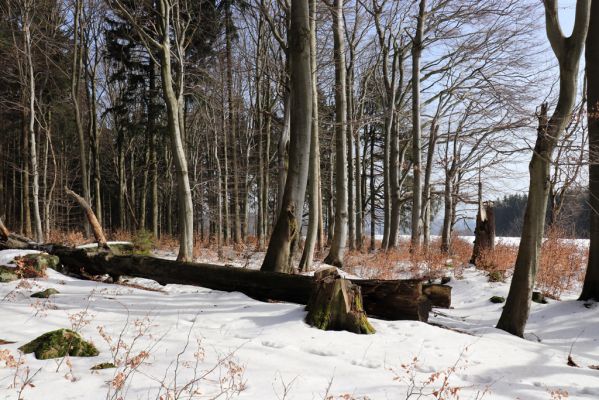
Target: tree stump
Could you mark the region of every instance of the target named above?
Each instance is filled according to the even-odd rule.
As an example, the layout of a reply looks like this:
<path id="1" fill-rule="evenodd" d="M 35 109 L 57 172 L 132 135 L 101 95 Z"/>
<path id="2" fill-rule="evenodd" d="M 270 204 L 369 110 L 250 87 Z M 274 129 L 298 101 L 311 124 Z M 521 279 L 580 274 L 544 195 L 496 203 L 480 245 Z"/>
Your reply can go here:
<path id="1" fill-rule="evenodd" d="M 495 247 L 495 225 L 493 203 L 491 202 L 484 202 L 479 205 L 479 210 L 477 214 L 476 225 L 474 233 L 475 233 L 475 237 L 473 249 L 473 253 L 471 258 L 470 263 L 476 265 L 483 251 L 493 250 Z"/>
<path id="2" fill-rule="evenodd" d="M 371 334 L 376 332 L 369 322 L 363 307 L 361 292 L 359 286 L 340 276 L 335 268 L 329 268 L 315 273 L 315 287 L 307 306 L 308 314 L 305 321 L 312 326 L 324 330 L 343 330 L 359 334 Z"/>

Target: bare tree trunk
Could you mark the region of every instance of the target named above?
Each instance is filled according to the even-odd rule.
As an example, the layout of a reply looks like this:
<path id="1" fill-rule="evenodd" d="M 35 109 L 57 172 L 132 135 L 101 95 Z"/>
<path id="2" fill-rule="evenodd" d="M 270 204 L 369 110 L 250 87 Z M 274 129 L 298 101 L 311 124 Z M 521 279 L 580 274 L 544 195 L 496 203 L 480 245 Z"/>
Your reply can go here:
<path id="1" fill-rule="evenodd" d="M 346 129 L 347 155 L 347 176 L 348 181 L 347 185 L 348 207 L 348 244 L 349 249 L 353 250 L 355 246 L 355 213 L 354 208 L 356 195 L 354 197 L 354 177 L 353 152 L 354 122 L 353 124 L 354 114 L 353 72 L 353 61 L 352 57 L 353 53 L 350 49 L 350 65 L 347 69 L 346 80 L 346 95 L 347 125 Z"/>
<path id="2" fill-rule="evenodd" d="M 262 80 L 263 69 L 265 65 L 264 44 L 264 20 L 262 14 L 259 15 L 258 32 L 256 50 L 256 74 L 254 79 L 256 88 L 256 99 L 255 104 L 256 112 L 256 133 L 258 136 L 258 156 L 259 160 L 258 173 L 257 208 L 258 212 L 256 225 L 257 249 L 262 250 L 265 245 L 265 238 L 267 234 L 264 229 L 265 225 L 263 221 L 267 218 L 264 199 L 263 200 L 265 182 L 264 175 L 265 165 L 268 165 L 268 156 L 264 156 L 264 110 L 262 93 L 264 84 Z"/>
<path id="3" fill-rule="evenodd" d="M 430 135 L 428 143 L 427 156 L 423 191 L 424 195 L 422 207 L 423 225 L 423 243 L 425 248 L 428 248 L 430 242 L 431 228 L 431 209 L 432 205 L 431 192 L 431 179 L 433 168 L 433 161 L 435 148 L 436 146 L 438 130 L 438 125 L 435 117 L 431 123 Z"/>
<path id="4" fill-rule="evenodd" d="M 265 167 L 263 171 L 263 177 L 262 198 L 264 214 L 263 223 L 263 231 L 266 238 L 268 236 L 271 224 L 269 222 L 268 214 L 269 209 L 268 205 L 270 177 L 269 175 L 270 167 L 270 140 L 272 123 L 271 110 L 272 112 L 271 100 L 270 96 L 271 96 L 270 84 L 268 83 L 265 88 L 266 92 L 265 104 L 268 105 L 264 131 L 265 139 L 264 157 L 265 163 Z"/>
<path id="5" fill-rule="evenodd" d="M 182 261 L 191 261 L 193 256 L 193 205 L 191 189 L 189 179 L 186 155 L 182 138 L 181 98 L 183 88 L 179 87 L 179 95 L 176 94 L 173 86 L 174 81 L 171 69 L 172 62 L 171 57 L 171 43 L 169 34 L 163 34 L 160 51 L 161 71 L 164 98 L 167 108 L 168 123 L 171 140 L 171 144 L 176 170 L 177 193 L 179 220 L 179 237 L 180 245 L 177 260 Z M 172 9 L 166 0 L 162 0 L 160 6 L 162 33 L 170 30 L 171 13 Z M 179 81 L 183 82 L 183 60 L 179 59 Z M 179 51 L 180 59 L 183 52 Z M 177 42 L 177 46 L 182 45 Z"/>
<path id="6" fill-rule="evenodd" d="M 277 202 L 277 214 L 281 213 L 285 188 L 289 164 L 289 155 L 290 129 L 290 123 L 291 109 L 290 111 L 291 94 L 287 93 L 287 96 L 284 101 L 284 124 L 278 144 L 278 179 Z"/>
<path id="7" fill-rule="evenodd" d="M 411 233 L 411 246 L 414 251 L 421 245 L 422 220 L 421 218 L 422 192 L 421 163 L 421 150 L 420 85 L 420 59 L 422 51 L 425 19 L 426 15 L 426 0 L 420 0 L 416 32 L 413 40 L 412 49 L 412 153 L 413 175 Z"/>
<path id="8" fill-rule="evenodd" d="M 335 136 L 335 169 L 336 173 L 335 180 L 335 229 L 329 253 L 324 260 L 325 263 L 339 267 L 343 267 L 343 259 L 347 240 L 348 200 L 347 196 L 348 192 L 347 160 L 347 139 L 346 132 L 347 126 L 346 79 L 344 35 L 343 8 L 343 0 L 336 0 L 331 10 L 333 17 L 335 72 L 335 102 L 336 108 L 335 113 L 336 117 Z"/>
<path id="9" fill-rule="evenodd" d="M 310 27 L 308 2 L 304 0 L 291 0 L 291 21 L 289 33 L 289 64 L 291 81 L 290 120 L 289 170 L 285 185 L 281 210 L 277 219 L 261 269 L 265 271 L 290 272 L 292 270 L 291 261 L 298 240 L 300 223 L 302 214 L 308 175 L 311 137 L 310 130 L 312 118 L 312 92 L 310 50 Z"/>
<path id="10" fill-rule="evenodd" d="M 534 287 L 545 222 L 550 176 L 550 165 L 553 151 L 565 127 L 570 120 L 576 97 L 579 60 L 586 37 L 589 21 L 590 0 L 578 0 L 576 8 L 576 17 L 572 35 L 568 39 L 563 36 L 558 19 L 557 0 L 544 0 L 547 30 L 547 35 L 559 63 L 560 71 L 560 88 L 558 102 L 551 119 L 547 121 L 547 104 L 542 106 L 537 139 L 531 161 L 529 165 L 530 183 L 527 204 L 523 222 L 523 229 L 514 271 L 507 300 L 500 318 L 497 327 L 510 333 L 522 337 L 529 314 L 532 291 Z"/>
<path id="11" fill-rule="evenodd" d="M 310 153 L 309 176 L 308 180 L 309 204 L 309 219 L 307 232 L 303 251 L 299 266 L 299 271 L 308 271 L 311 267 L 318 234 L 318 222 L 321 208 L 319 192 L 319 166 L 320 162 L 319 133 L 319 126 L 317 82 L 317 77 L 316 70 L 317 66 L 316 53 L 316 0 L 309 0 L 310 14 L 310 24 L 311 34 L 310 38 L 312 93 L 312 117 L 311 130 Z"/>
<path id="12" fill-rule="evenodd" d="M 225 8 L 226 51 L 227 65 L 227 85 L 229 128 L 228 134 L 230 135 L 233 155 L 232 160 L 233 166 L 233 209 L 234 213 L 233 234 L 234 243 L 241 243 L 242 239 L 241 234 L 240 204 L 239 197 L 239 188 L 238 143 L 236 131 L 237 125 L 233 95 L 233 85 L 232 46 L 233 24 L 231 12 L 231 2 L 227 1 Z"/>
<path id="13" fill-rule="evenodd" d="M 374 127 L 370 126 L 369 138 L 370 140 L 370 195 L 371 204 L 370 202 L 370 251 L 373 252 L 376 250 L 375 240 L 376 228 L 376 201 L 375 186 L 374 163 L 375 131 Z"/>
<path id="14" fill-rule="evenodd" d="M 44 239 L 40 212 L 39 197 L 39 173 L 37 151 L 37 144 L 35 128 L 35 78 L 33 64 L 31 36 L 30 26 L 31 22 L 30 17 L 30 10 L 27 4 L 24 11 L 23 21 L 24 45 L 26 59 L 29 96 L 28 102 L 29 112 L 28 114 L 29 118 L 28 125 L 31 171 L 33 180 L 32 187 L 33 212 L 35 231 L 35 239 L 41 243 Z"/>
<path id="15" fill-rule="evenodd" d="M 22 117 L 22 141 L 23 145 L 22 162 L 23 167 L 22 170 L 22 205 L 21 209 L 22 211 L 21 226 L 25 236 L 31 237 L 32 228 L 31 223 L 30 196 L 30 183 L 29 179 L 30 173 L 30 163 L 26 156 L 30 153 L 30 136 L 26 121 L 26 112 L 23 110 Z"/>
<path id="16" fill-rule="evenodd" d="M 88 204 L 91 198 L 90 193 L 87 154 L 87 150 L 85 142 L 83 125 L 79 103 L 79 94 L 80 76 L 82 64 L 82 47 L 80 43 L 80 21 L 82 10 L 82 0 L 75 0 L 73 19 L 73 35 L 74 39 L 71 78 L 71 99 L 73 106 L 78 139 L 79 143 L 79 152 L 81 172 L 81 178 L 83 193 L 83 197 Z M 89 224 L 85 220 L 84 225 L 86 236 L 90 236 L 90 229 Z"/>
<path id="17" fill-rule="evenodd" d="M 588 264 L 580 300 L 588 300 L 593 299 L 599 302 L 599 2 L 595 0 L 591 6 L 590 24 L 586 44 L 586 62 L 587 96 L 588 129 L 589 135 L 589 187 L 591 215 L 590 220 L 590 239 Z"/>

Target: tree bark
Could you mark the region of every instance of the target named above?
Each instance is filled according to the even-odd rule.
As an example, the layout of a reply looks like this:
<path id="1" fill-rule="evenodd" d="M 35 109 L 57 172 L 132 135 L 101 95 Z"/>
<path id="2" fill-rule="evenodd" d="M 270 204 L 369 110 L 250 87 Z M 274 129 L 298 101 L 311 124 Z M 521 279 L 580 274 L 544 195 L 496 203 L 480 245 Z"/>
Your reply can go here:
<path id="1" fill-rule="evenodd" d="M 343 0 L 336 0 L 331 10 L 333 18 L 333 24 L 335 71 L 335 114 L 336 118 L 335 133 L 335 229 L 329 253 L 325 259 L 325 263 L 339 267 L 343 267 L 343 259 L 347 242 L 348 218 L 348 197 L 347 152 L 347 138 L 346 134 L 347 124 L 346 84 L 345 49 L 344 43 Z"/>
<path id="2" fill-rule="evenodd" d="M 589 29 L 586 41 L 586 62 L 587 96 L 588 129 L 589 135 L 589 186 L 591 215 L 590 220 L 590 239 L 588 264 L 580 300 L 592 300 L 599 301 L 599 2 L 595 0 L 591 6 L 591 13 Z"/>
<path id="3" fill-rule="evenodd" d="M 550 167 L 553 151 L 565 127 L 569 123 L 576 98 L 579 61 L 586 38 L 589 21 L 590 0 L 577 0 L 576 15 L 572 36 L 565 38 L 559 26 L 557 4 L 557 0 L 544 0 L 547 32 L 548 38 L 559 63 L 560 73 L 560 88 L 558 102 L 550 120 L 546 121 L 547 105 L 542 106 L 536 143 L 529 167 L 530 183 L 527 204 L 523 222 L 523 229 L 514 271 L 508 296 L 500 318 L 496 327 L 522 338 L 530 310 L 530 304 L 534 286 L 544 230 L 550 178 Z"/>
<path id="4" fill-rule="evenodd" d="M 190 261 L 193 256 L 193 205 L 191 189 L 189 179 L 187 161 L 182 136 L 181 95 L 183 88 L 179 88 L 179 94 L 175 94 L 173 75 L 171 69 L 172 62 L 171 57 L 171 44 L 170 35 L 165 33 L 162 37 L 160 50 L 161 72 L 164 99 L 167 107 L 168 125 L 170 134 L 172 151 L 176 169 L 177 193 L 179 221 L 179 239 L 180 245 L 177 259 L 181 261 Z M 162 32 L 169 32 L 171 23 L 171 7 L 164 1 L 160 1 L 160 8 Z M 179 81 L 183 82 L 183 60 L 179 59 L 178 63 L 179 73 Z M 177 46 L 182 45 L 177 42 Z M 180 57 L 182 52 L 178 52 Z"/>
<path id="5" fill-rule="evenodd" d="M 23 25 L 25 56 L 26 56 L 28 86 L 29 92 L 28 96 L 29 118 L 28 125 L 30 157 L 32 178 L 33 219 L 35 230 L 35 239 L 39 242 L 43 242 L 44 238 L 40 211 L 39 196 L 39 173 L 37 151 L 37 144 L 35 128 L 35 78 L 33 65 L 30 12 L 34 10 L 29 10 L 28 6 L 24 6 L 26 7 Z"/>
<path id="6" fill-rule="evenodd" d="M 312 115 L 309 172 L 308 185 L 309 199 L 309 216 L 308 227 L 303 251 L 299 266 L 299 271 L 307 271 L 311 268 L 318 235 L 318 225 L 321 206 L 319 192 L 319 167 L 320 161 L 318 100 L 316 67 L 317 69 L 316 50 L 316 0 L 310 0 L 309 4 L 310 10 L 310 14 L 311 38 L 310 38 L 312 90 Z"/>
<path id="7" fill-rule="evenodd" d="M 412 206 L 411 229 L 411 246 L 413 250 L 417 250 L 421 245 L 422 222 L 421 214 L 422 196 L 421 159 L 421 120 L 420 115 L 421 111 L 420 98 L 420 59 L 423 47 L 424 26 L 426 14 L 426 0 L 420 0 L 416 31 L 412 46 L 412 155 L 413 171 Z"/>
<path id="8" fill-rule="evenodd" d="M 75 116 L 75 120 L 79 145 L 79 152 L 81 172 L 81 178 L 83 193 L 83 198 L 90 203 L 90 186 L 88 169 L 87 150 L 84 136 L 84 132 L 79 100 L 80 79 L 82 63 L 82 47 L 80 43 L 81 28 L 80 21 L 82 10 L 82 0 L 76 0 L 74 5 L 75 9 L 73 15 L 73 35 L 74 39 L 71 78 L 71 99 L 73 106 Z M 86 236 L 89 236 L 90 229 L 89 225 L 85 221 L 84 226 Z"/>
<path id="9" fill-rule="evenodd" d="M 291 0 L 291 23 L 289 33 L 289 63 L 291 82 L 290 107 L 290 125 L 289 168 L 282 200 L 282 207 L 277 219 L 261 269 L 264 271 L 291 272 L 292 268 L 291 263 L 297 242 L 301 220 L 308 176 L 311 135 L 312 107 L 312 92 L 310 50 L 310 27 L 308 2 L 304 0 Z"/>

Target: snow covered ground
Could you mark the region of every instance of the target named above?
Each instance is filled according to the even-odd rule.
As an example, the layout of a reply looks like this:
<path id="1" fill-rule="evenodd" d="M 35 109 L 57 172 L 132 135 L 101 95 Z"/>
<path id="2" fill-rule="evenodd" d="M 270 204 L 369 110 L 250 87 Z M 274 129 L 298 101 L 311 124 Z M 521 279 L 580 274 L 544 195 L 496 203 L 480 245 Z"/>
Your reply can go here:
<path id="1" fill-rule="evenodd" d="M 152 399 L 197 398 L 288 399 L 406 399 L 410 390 L 431 393 L 442 385 L 447 375 L 450 388 L 459 388 L 460 399 L 560 399 L 567 392 L 569 399 L 599 399 L 599 371 L 588 367 L 599 364 L 599 306 L 595 303 L 586 305 L 573 299 L 533 305 L 525 341 L 493 328 L 503 305 L 488 302 L 492 295 L 507 296 L 508 283 L 490 283 L 479 270 L 464 269 L 463 279 L 452 279 L 454 309 L 433 311 L 430 324 L 411 321 L 384 321 L 370 318 L 377 334 L 364 336 L 343 332 L 323 332 L 305 325 L 303 305 L 257 302 L 240 293 L 228 293 L 184 285 L 160 286 L 151 281 L 136 279 L 130 281 L 155 290 L 77 280 L 49 270 L 49 278 L 0 284 L 1 315 L 0 340 L 16 342 L 0 346 L 0 399 L 17 399 L 24 382 L 30 379 L 20 395 L 25 399 Z M 19 346 L 50 330 L 74 327 L 101 350 L 98 357 L 37 361 L 32 354 L 21 356 L 22 366 L 10 360 L 5 366 L 9 352 L 19 361 Z M 47 300 L 30 298 L 30 293 L 53 287 L 61 292 Z M 121 360 L 120 368 L 91 371 L 92 365 Z M 19 253 L 0 251 L 0 263 L 7 263 Z M 579 368 L 566 365 L 569 352 Z"/>

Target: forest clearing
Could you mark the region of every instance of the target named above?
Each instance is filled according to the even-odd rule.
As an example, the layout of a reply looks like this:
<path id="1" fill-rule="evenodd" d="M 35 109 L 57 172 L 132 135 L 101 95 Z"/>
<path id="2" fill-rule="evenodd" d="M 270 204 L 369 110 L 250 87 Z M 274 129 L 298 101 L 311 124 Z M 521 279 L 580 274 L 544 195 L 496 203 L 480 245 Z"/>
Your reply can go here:
<path id="1" fill-rule="evenodd" d="M 1 0 L 0 5 L 0 387 L 0 399 L 320 399 L 324 400 L 599 399 L 599 0 Z"/>

